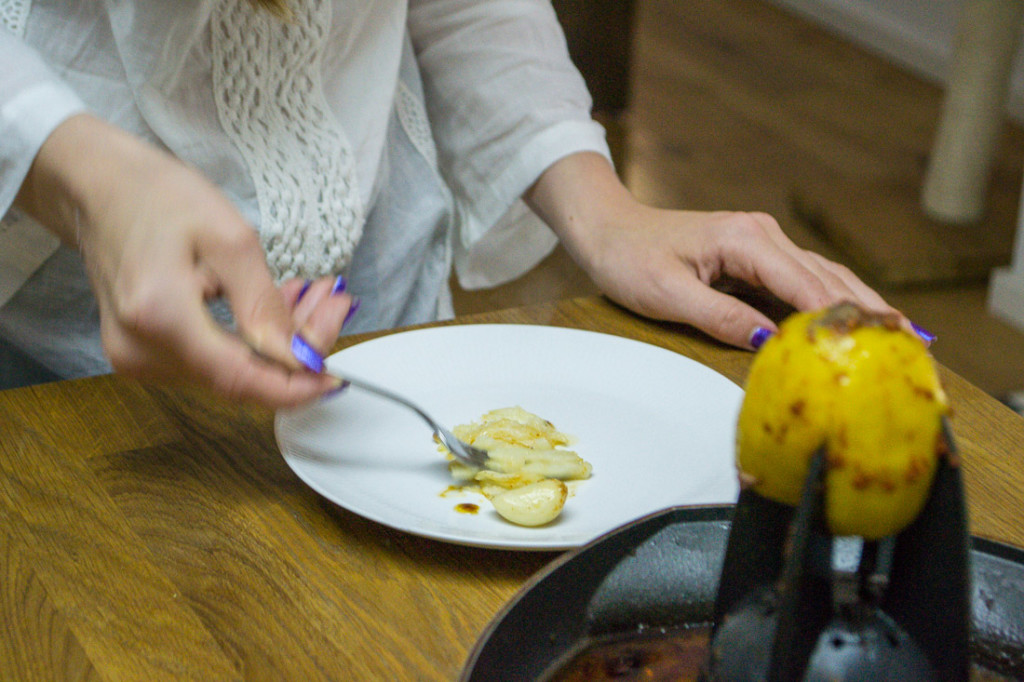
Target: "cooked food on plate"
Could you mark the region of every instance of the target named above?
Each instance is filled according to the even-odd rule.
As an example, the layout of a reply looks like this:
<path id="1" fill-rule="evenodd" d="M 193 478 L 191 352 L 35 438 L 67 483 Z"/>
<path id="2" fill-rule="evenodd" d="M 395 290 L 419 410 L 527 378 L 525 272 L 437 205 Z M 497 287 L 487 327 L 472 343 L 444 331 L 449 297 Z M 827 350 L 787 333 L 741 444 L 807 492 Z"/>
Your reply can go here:
<path id="1" fill-rule="evenodd" d="M 549 523 L 560 515 L 570 491 L 565 482 L 587 479 L 591 474 L 591 465 L 567 447 L 572 439 L 558 430 L 550 422 L 517 406 L 493 410 L 483 415 L 478 421 L 454 427 L 453 432 L 460 440 L 486 450 L 489 457 L 485 468 L 476 468 L 452 459 L 448 465 L 452 475 L 463 489 L 479 491 L 492 503 L 498 514 L 510 522 L 526 526 L 539 526 Z M 447 453 L 446 447 L 439 445 L 439 450 Z"/>

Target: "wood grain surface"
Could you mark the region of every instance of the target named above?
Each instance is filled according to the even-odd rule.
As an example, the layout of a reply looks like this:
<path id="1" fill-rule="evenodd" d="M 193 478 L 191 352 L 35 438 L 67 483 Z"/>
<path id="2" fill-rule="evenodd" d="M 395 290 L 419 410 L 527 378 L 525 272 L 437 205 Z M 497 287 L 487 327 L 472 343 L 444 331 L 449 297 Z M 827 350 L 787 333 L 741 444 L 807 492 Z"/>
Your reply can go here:
<path id="1" fill-rule="evenodd" d="M 995 158 L 984 187 L 986 198 L 983 216 L 968 223 L 944 223 L 928 216 L 921 207 L 921 193 L 929 158 L 933 152 L 944 94 L 941 86 L 922 79 L 884 58 L 771 3 L 735 0 L 707 3 L 648 0 L 638 4 L 632 90 L 634 138 L 627 153 L 631 188 L 647 195 L 652 173 L 675 178 L 675 183 L 657 182 L 652 201 L 692 207 L 754 207 L 771 213 L 788 225 L 790 217 L 819 233 L 825 243 L 878 286 L 887 287 L 986 280 L 992 268 L 1009 263 L 1016 229 L 1021 180 L 1022 129 L 1008 120 L 999 122 Z"/>
<path id="2" fill-rule="evenodd" d="M 190 389 L 146 386 L 122 377 L 108 376 L 0 392 L 0 615 L 5 625 L 0 640 L 0 680 L 453 680 L 475 641 L 505 602 L 557 554 L 476 549 L 419 538 L 367 521 L 320 498 L 291 473 L 274 442 L 272 413 L 259 408 L 229 403 Z M 974 532 L 1024 546 L 1024 419 L 945 368 L 942 375 L 956 410 L 953 425 L 963 457 Z M 642 320 L 599 298 L 583 298 L 466 317 L 457 323 L 522 323 L 574 327 L 621 335 L 661 346 L 698 360 L 741 385 L 753 355 L 721 346 L 683 327 Z M 362 335 L 339 342 L 338 349 L 370 337 Z"/>

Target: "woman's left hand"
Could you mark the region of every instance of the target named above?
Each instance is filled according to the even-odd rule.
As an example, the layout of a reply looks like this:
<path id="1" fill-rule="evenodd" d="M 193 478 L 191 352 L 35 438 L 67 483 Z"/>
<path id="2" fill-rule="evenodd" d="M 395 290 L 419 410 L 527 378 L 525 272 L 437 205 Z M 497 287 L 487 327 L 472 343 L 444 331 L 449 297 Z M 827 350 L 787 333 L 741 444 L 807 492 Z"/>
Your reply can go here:
<path id="1" fill-rule="evenodd" d="M 847 299 L 875 311 L 894 311 L 883 299 L 846 267 L 797 246 L 785 235 L 776 220 L 765 213 L 680 211 L 659 209 L 640 204 L 622 184 L 605 158 L 594 153 L 580 153 L 565 158 L 552 165 L 526 194 L 527 203 L 555 230 L 571 255 L 607 296 L 636 312 L 652 318 L 687 323 L 724 342 L 740 347 L 752 348 L 752 338 L 777 331 L 775 323 L 761 311 L 710 285 L 729 277 L 766 290 L 800 310 L 818 309 Z"/>

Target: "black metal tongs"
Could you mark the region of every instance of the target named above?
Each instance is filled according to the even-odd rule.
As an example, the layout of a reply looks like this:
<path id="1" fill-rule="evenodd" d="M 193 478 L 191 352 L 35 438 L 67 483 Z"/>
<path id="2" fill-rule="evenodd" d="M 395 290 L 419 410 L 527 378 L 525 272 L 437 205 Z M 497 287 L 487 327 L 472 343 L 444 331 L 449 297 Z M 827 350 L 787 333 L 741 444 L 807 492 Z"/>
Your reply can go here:
<path id="1" fill-rule="evenodd" d="M 876 541 L 834 537 L 828 532 L 824 517 L 826 454 L 822 448 L 814 455 L 798 508 L 767 500 L 751 489 L 742 490 L 734 512 L 715 608 L 715 624 L 704 679 L 708 681 L 764 680 L 769 682 L 867 680 L 871 682 L 928 680 L 967 681 L 969 672 L 970 596 L 969 535 L 961 475 L 948 422 L 942 420 L 947 452 L 941 459 L 927 500 L 917 519 L 897 535 Z"/>

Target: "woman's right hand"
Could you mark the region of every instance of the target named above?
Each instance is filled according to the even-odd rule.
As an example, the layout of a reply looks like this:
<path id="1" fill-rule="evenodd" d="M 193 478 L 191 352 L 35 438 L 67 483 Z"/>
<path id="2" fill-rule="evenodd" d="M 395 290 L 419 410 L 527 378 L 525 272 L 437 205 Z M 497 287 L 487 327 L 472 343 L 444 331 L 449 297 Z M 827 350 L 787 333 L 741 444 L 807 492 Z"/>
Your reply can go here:
<path id="1" fill-rule="evenodd" d="M 190 383 L 204 387 L 230 398 L 253 401 L 275 409 L 309 402 L 337 385 L 331 378 L 306 371 L 292 352 L 293 337 L 298 334 L 320 354 L 328 352 L 335 341 L 353 299 L 346 294 L 330 295 L 334 277 L 316 280 L 300 298 L 301 281 L 277 287 L 272 280 L 257 233 L 219 189 L 194 170 L 168 154 L 86 113 L 64 121 L 44 143 L 18 196 L 17 205 L 80 250 L 99 306 L 103 348 L 116 371 L 143 379 Z M 206 302 L 221 295 L 228 300 L 237 324 L 237 335 L 222 328 L 207 311 Z"/>

